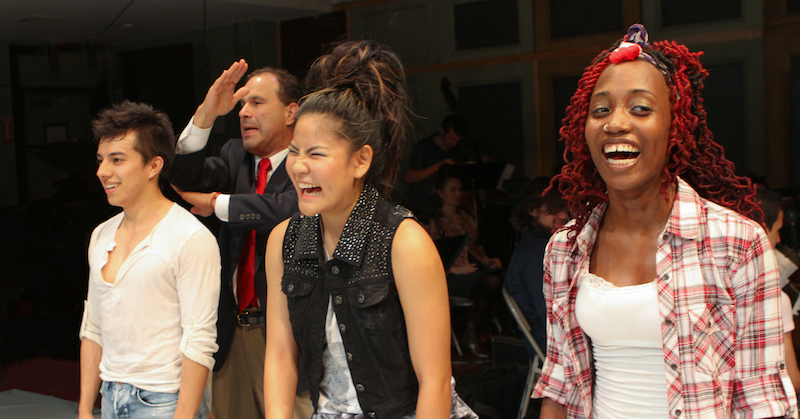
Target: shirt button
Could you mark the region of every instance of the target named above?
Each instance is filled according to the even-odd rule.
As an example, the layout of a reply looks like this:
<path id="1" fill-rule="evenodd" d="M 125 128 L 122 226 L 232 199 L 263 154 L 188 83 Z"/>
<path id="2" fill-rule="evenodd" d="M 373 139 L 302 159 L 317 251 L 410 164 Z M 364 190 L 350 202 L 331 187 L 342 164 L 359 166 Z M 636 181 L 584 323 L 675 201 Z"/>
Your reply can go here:
<path id="1" fill-rule="evenodd" d="M 675 415 L 678 416 L 680 416 L 682 412 L 679 408 L 678 410 L 675 411 Z"/>
<path id="2" fill-rule="evenodd" d="M 665 281 L 669 280 L 670 277 L 669 274 L 665 274 L 663 278 L 664 281 L 665 279 Z"/>
<path id="3" fill-rule="evenodd" d="M 666 318 L 665 323 L 667 326 L 671 326 L 673 322 L 669 319 L 667 319 Z"/>
<path id="4" fill-rule="evenodd" d="M 665 233 L 662 237 L 663 240 L 665 241 L 669 239 L 669 234 L 667 233 Z"/>
<path id="5" fill-rule="evenodd" d="M 288 284 L 286 287 L 287 292 L 291 293 L 293 292 L 295 288 L 293 284 Z"/>
<path id="6" fill-rule="evenodd" d="M 676 370 L 678 369 L 678 365 L 673 363 L 673 364 L 670 365 L 671 369 Z"/>
<path id="7" fill-rule="evenodd" d="M 365 299 L 365 296 L 363 294 L 359 294 L 357 298 L 358 303 L 364 303 Z"/>
<path id="8" fill-rule="evenodd" d="M 353 360 L 353 356 L 352 353 L 348 352 L 346 353 L 347 359 L 348 361 L 352 361 Z"/>
<path id="9" fill-rule="evenodd" d="M 342 333 L 346 332 L 346 328 L 347 329 L 345 324 L 341 324 L 340 323 L 339 328 Z"/>
<path id="10" fill-rule="evenodd" d="M 338 266 L 334 265 L 331 269 L 331 271 L 334 275 L 338 275 L 340 272 L 340 268 Z"/>
<path id="11" fill-rule="evenodd" d="M 334 303 L 337 305 L 341 305 L 343 301 L 342 297 L 339 295 L 337 295 L 334 299 Z"/>
<path id="12" fill-rule="evenodd" d="M 365 388 L 362 384 L 357 384 L 356 386 L 356 390 L 360 392 L 362 392 L 366 389 Z"/>
<path id="13" fill-rule="evenodd" d="M 784 370 L 785 368 L 785 363 L 781 362 L 780 361 L 779 365 L 778 365 L 780 370 Z"/>

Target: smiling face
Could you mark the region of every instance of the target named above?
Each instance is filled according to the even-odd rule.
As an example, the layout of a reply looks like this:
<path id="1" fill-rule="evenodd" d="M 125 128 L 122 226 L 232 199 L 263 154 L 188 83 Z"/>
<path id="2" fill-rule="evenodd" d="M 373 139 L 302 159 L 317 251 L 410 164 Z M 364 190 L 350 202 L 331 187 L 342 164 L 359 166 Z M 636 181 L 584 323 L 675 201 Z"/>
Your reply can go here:
<path id="1" fill-rule="evenodd" d="M 158 190 L 158 176 L 163 165 L 161 156 L 155 157 L 148 162 L 144 161 L 142 154 L 135 150 L 134 146 L 136 139 L 136 133 L 128 133 L 121 137 L 111 139 L 105 138 L 99 142 L 96 156 L 98 164 L 98 168 L 96 174 L 103 187 L 110 205 L 126 208 L 131 208 L 137 204 L 141 198 L 146 196 L 149 187 Z"/>
<path id="2" fill-rule="evenodd" d="M 362 190 L 364 178 L 371 162 L 372 150 L 368 145 L 354 151 L 350 142 L 337 135 L 336 122 L 323 114 L 313 113 L 304 115 L 297 123 L 292 141 L 289 146 L 289 152 L 286 165 L 290 177 L 298 193 L 298 205 L 302 214 L 309 216 L 320 214 L 324 217 L 328 215 L 339 215 L 348 216 L 355 204 Z"/>
<path id="3" fill-rule="evenodd" d="M 640 194 L 653 188 L 659 189 L 663 179 L 663 170 L 668 161 L 668 141 L 672 118 L 669 91 L 663 75 L 656 67 L 646 61 L 638 60 L 611 65 L 605 69 L 598 79 L 591 97 L 585 129 L 585 136 L 593 161 L 609 192 L 629 192 Z"/>
<path id="4" fill-rule="evenodd" d="M 289 137 L 289 127 L 294 121 L 295 104 L 284 105 L 278 95 L 280 87 L 277 77 L 273 74 L 268 72 L 259 74 L 248 81 L 245 86 L 251 90 L 241 101 L 242 106 L 239 113 L 241 133 L 245 148 L 254 155 L 264 158 L 286 148 Z"/>

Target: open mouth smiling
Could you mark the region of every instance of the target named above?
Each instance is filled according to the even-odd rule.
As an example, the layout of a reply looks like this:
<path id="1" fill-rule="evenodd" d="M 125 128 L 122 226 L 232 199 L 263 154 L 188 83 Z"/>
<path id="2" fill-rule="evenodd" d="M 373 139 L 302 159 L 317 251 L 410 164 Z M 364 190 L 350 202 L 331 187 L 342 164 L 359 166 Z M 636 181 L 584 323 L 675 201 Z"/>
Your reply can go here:
<path id="1" fill-rule="evenodd" d="M 316 196 L 320 194 L 321 192 L 321 187 L 313 184 L 307 183 L 299 183 L 298 185 L 301 190 L 302 194 L 308 196 Z"/>
<path id="2" fill-rule="evenodd" d="M 610 144 L 603 146 L 603 152 L 608 164 L 614 166 L 621 166 L 633 164 L 637 161 L 640 154 L 639 148 L 630 144 L 622 143 L 618 143 L 616 144 Z"/>

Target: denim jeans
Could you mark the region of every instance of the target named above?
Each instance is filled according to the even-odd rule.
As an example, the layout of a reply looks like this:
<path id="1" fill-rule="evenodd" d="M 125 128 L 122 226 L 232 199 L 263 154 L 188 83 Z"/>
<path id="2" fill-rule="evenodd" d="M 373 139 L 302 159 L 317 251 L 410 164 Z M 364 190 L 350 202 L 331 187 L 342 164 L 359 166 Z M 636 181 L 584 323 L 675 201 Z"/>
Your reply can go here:
<path id="1" fill-rule="evenodd" d="M 108 382 L 103 382 L 101 388 L 102 402 L 101 400 L 102 419 L 137 419 L 141 418 L 162 419 L 172 419 L 176 408 L 179 393 L 166 393 L 147 391 L 126 383 Z M 206 419 L 210 409 L 210 388 L 206 386 L 201 403 L 194 419 Z"/>

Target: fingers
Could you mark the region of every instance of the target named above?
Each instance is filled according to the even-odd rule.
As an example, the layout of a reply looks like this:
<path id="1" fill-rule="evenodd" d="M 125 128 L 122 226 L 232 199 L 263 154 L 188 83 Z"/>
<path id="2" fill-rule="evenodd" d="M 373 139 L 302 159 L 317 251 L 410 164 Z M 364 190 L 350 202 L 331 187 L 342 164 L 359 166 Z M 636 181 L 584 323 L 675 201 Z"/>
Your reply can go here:
<path id="1" fill-rule="evenodd" d="M 238 103 L 240 101 L 249 93 L 250 89 L 249 87 L 243 86 L 236 91 L 233 96 L 233 101 L 234 103 Z"/>

